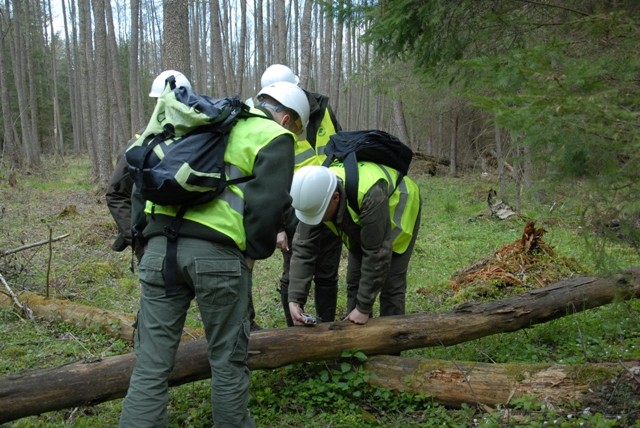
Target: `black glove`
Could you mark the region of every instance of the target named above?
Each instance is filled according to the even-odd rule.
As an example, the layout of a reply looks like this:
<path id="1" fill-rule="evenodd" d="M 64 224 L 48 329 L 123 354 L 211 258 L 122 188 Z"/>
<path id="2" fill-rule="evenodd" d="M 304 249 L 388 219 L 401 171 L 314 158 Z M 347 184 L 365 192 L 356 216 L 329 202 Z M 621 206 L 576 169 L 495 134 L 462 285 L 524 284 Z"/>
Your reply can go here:
<path id="1" fill-rule="evenodd" d="M 111 249 L 117 252 L 121 252 L 131 245 L 131 244 L 130 240 L 125 237 L 121 232 L 111 246 Z"/>

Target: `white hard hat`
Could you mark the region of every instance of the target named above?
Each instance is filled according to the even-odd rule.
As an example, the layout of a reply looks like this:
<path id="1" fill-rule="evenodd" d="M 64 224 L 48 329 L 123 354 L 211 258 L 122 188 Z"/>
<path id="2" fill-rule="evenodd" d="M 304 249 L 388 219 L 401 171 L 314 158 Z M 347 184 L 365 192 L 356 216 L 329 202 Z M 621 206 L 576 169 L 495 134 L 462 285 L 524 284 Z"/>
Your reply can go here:
<path id="1" fill-rule="evenodd" d="M 261 78 L 261 87 L 263 88 L 273 83 L 277 82 L 284 81 L 292 83 L 296 85 L 299 83 L 299 79 L 290 68 L 284 65 L 280 64 L 273 64 L 266 69 Z"/>
<path id="2" fill-rule="evenodd" d="M 327 167 L 315 165 L 309 165 L 300 168 L 294 174 L 290 193 L 297 218 L 302 222 L 311 225 L 316 225 L 321 222 L 325 214 L 332 196 L 336 190 L 337 180 L 337 176 Z"/>
<path id="3" fill-rule="evenodd" d="M 165 87 L 165 82 L 168 77 L 172 75 L 174 76 L 177 88 L 182 86 L 191 89 L 191 85 L 188 79 L 181 72 L 174 70 L 165 70 L 158 75 L 153 81 L 149 97 L 157 98 L 161 95 Z"/>
<path id="4" fill-rule="evenodd" d="M 267 95 L 276 100 L 285 107 L 294 111 L 297 113 L 301 120 L 302 128 L 302 134 L 305 135 L 307 126 L 309 121 L 310 109 L 307 96 L 303 90 L 293 83 L 283 81 L 279 81 L 271 84 L 261 89 L 261 90 L 257 95 L 258 99 L 262 95 Z"/>

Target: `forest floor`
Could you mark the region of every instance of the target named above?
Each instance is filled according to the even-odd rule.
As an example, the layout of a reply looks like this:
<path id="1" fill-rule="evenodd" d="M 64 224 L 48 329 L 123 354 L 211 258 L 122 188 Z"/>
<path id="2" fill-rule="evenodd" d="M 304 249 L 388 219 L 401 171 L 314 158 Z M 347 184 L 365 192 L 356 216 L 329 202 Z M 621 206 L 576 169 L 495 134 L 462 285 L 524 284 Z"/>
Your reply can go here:
<path id="1" fill-rule="evenodd" d="M 416 162 L 411 173 L 420 186 L 423 197 L 422 225 L 408 274 L 407 313 L 447 311 L 464 302 L 497 299 L 577 275 L 605 274 L 640 264 L 639 250 L 625 241 L 589 233 L 580 216 L 580 194 L 559 190 L 545 201 L 526 200 L 521 215 L 501 220 L 491 216 L 487 201 L 488 192 L 497 186 L 493 178 L 471 174 L 461 177 L 430 176 L 431 167 Z M 139 294 L 136 272 L 131 273 L 131 252 L 115 253 L 109 248 L 117 233 L 104 201 L 104 189 L 91 182 L 87 158 L 69 159 L 33 174 L 0 173 L 0 253 L 37 242 L 70 234 L 56 242 L 0 256 L 0 273 L 14 293 L 29 291 L 125 314 L 136 314 Z M 369 426 L 640 426 L 639 375 L 629 375 L 615 384 L 593 386 L 597 397 L 588 406 L 569 402 L 562 408 L 551 408 L 531 399 L 492 409 L 471 406 L 461 409 L 448 409 L 419 397 L 385 395 L 379 391 L 366 390 L 367 399 L 335 390 L 327 392 L 327 365 L 305 364 L 294 367 L 252 373 L 251 410 L 260 426 L 350 427 Z M 503 363 L 516 362 L 576 364 L 640 360 L 640 301 L 616 303 L 515 333 L 499 334 L 460 345 L 404 352 L 406 357 Z M 60 365 L 88 358 L 115 356 L 133 351 L 130 344 L 97 331 L 52 321 L 29 322 L 16 308 L 4 307 L 0 309 L 0 375 Z M 104 403 L 24 418 L 2 427 L 108 427 L 117 425 L 121 399 Z M 254 298 L 258 312 L 257 321 L 265 328 L 285 327 L 277 289 L 282 261 L 276 252 L 271 258 L 257 262 L 254 272 Z M 170 426 L 211 426 L 208 382 L 200 381 L 171 390 Z M 195 306 L 189 311 L 188 326 L 201 327 Z M 342 252 L 340 288 L 345 290 L 346 251 Z M 342 292 L 337 305 L 339 314 L 345 310 L 346 300 Z M 322 400 L 329 392 L 335 398 Z"/>

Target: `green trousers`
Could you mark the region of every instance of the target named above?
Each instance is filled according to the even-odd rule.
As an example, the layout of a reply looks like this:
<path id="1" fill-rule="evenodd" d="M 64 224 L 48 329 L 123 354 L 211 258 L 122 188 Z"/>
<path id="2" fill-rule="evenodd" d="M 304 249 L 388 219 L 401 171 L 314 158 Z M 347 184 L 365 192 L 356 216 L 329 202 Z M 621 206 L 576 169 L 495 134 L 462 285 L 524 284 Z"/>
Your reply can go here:
<path id="1" fill-rule="evenodd" d="M 177 273 L 178 295 L 168 297 L 165 292 L 163 269 L 165 261 L 166 237 L 158 236 L 150 239 L 139 267 L 141 290 L 140 307 L 137 320 L 136 359 L 127 394 L 123 402 L 120 428 L 167 427 L 168 378 L 175 362 L 176 354 L 190 302 L 195 297 L 204 327 L 208 344 L 208 358 L 211 369 L 211 398 L 214 424 L 216 428 L 233 427 L 256 427 L 248 409 L 249 373 L 247 365 L 249 331 L 248 308 L 251 273 L 241 252 L 234 248 L 198 239 L 178 238 Z"/>

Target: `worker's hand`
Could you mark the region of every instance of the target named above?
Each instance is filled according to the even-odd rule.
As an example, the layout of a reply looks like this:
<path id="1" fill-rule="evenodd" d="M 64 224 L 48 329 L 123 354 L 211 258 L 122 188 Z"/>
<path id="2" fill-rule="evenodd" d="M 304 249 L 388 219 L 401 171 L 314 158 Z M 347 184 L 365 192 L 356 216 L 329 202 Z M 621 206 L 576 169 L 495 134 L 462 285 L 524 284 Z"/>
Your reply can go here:
<path id="1" fill-rule="evenodd" d="M 293 320 L 294 325 L 304 325 L 304 321 L 302 317 L 303 310 L 302 306 L 298 303 L 294 302 L 289 302 L 289 308 L 292 320 Z"/>
<path id="2" fill-rule="evenodd" d="M 276 247 L 283 251 L 289 251 L 288 240 L 287 235 L 285 231 L 282 231 L 277 234 L 277 238 Z"/>
<path id="3" fill-rule="evenodd" d="M 369 314 L 367 314 L 363 313 L 356 309 L 353 309 L 345 319 L 350 321 L 356 324 L 360 324 L 361 325 L 366 324 L 369 319 Z"/>

